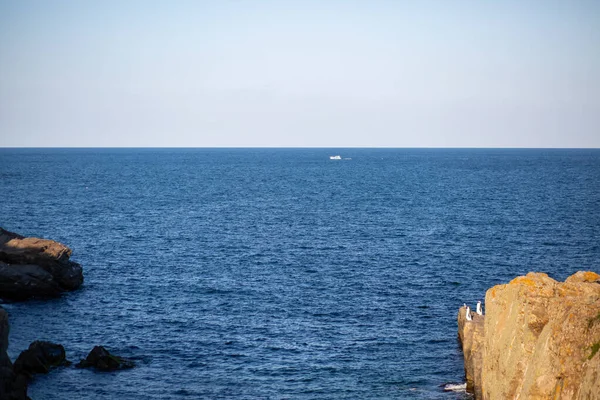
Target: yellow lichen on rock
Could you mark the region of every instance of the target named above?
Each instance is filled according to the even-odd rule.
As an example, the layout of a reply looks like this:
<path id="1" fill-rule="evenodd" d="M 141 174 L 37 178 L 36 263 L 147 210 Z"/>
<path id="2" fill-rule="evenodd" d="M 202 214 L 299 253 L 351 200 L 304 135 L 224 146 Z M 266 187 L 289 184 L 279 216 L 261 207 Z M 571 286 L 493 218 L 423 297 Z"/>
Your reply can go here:
<path id="1" fill-rule="evenodd" d="M 535 284 L 534 280 L 525 276 L 522 276 L 518 277 L 509 282 L 510 285 L 521 284 L 534 287 L 536 285 Z"/>
<path id="2" fill-rule="evenodd" d="M 592 282 L 600 282 L 600 275 L 597 273 L 590 271 L 578 271 L 578 272 L 569 277 L 565 280 L 565 283 Z"/>
<path id="3" fill-rule="evenodd" d="M 558 282 L 541 273 L 531 273 L 514 279 L 507 285 L 498 285 L 487 291 L 485 301 L 486 315 L 484 319 L 483 329 L 476 329 L 477 324 L 462 322 L 459 314 L 459 327 L 465 332 L 469 332 L 463 343 L 468 342 L 468 357 L 465 353 L 465 369 L 470 369 L 468 386 L 475 394 L 477 399 L 583 399 L 600 400 L 600 356 L 589 357 L 600 342 L 600 275 L 593 272 L 577 272 L 564 282 Z M 476 371 L 479 365 L 482 372 Z"/>
<path id="4" fill-rule="evenodd" d="M 585 271 L 583 275 L 584 275 L 584 280 L 588 282 L 595 282 L 600 280 L 600 275 L 594 272 L 589 271 Z"/>

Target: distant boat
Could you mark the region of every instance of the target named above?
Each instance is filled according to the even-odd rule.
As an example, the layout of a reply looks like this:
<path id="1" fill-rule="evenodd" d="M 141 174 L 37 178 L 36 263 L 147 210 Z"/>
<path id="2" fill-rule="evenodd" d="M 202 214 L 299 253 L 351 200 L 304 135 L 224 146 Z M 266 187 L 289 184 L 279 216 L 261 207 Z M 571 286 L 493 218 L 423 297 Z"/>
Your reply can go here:
<path id="1" fill-rule="evenodd" d="M 330 160 L 340 160 L 342 159 L 340 155 L 336 155 L 334 156 L 330 156 Z"/>

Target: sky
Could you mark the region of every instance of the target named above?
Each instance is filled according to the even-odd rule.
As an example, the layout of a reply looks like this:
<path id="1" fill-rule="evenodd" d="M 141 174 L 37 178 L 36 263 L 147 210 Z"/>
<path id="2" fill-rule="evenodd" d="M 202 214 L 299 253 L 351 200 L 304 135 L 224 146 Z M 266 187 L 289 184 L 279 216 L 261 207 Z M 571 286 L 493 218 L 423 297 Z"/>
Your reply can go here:
<path id="1" fill-rule="evenodd" d="M 600 147 L 600 0 L 413 0 L 271 0 L 159 1 L 115 0 L 0 0 L 0 147 Z"/>

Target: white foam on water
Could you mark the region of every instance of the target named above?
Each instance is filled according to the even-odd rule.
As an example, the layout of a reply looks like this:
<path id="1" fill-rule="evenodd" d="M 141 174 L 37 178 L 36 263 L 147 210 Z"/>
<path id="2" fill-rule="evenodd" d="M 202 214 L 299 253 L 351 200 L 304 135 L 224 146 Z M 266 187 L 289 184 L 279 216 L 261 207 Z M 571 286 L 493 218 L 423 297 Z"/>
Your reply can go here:
<path id="1" fill-rule="evenodd" d="M 452 384 L 446 384 L 444 387 L 444 391 L 461 392 L 466 392 L 466 383 L 458 384 L 454 384 L 450 383 Z"/>

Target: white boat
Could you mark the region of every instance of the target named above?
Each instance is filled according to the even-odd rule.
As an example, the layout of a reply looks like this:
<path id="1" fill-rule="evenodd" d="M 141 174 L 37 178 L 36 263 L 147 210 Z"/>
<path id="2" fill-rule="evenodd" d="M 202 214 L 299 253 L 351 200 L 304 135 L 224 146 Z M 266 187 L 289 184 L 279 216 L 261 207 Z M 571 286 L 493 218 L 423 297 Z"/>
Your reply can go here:
<path id="1" fill-rule="evenodd" d="M 330 156 L 330 160 L 340 160 L 342 159 L 340 155 L 336 155 L 334 156 Z"/>

